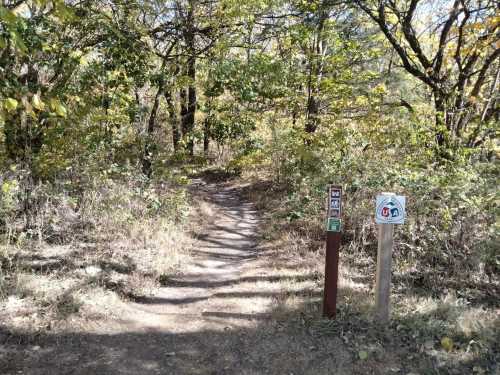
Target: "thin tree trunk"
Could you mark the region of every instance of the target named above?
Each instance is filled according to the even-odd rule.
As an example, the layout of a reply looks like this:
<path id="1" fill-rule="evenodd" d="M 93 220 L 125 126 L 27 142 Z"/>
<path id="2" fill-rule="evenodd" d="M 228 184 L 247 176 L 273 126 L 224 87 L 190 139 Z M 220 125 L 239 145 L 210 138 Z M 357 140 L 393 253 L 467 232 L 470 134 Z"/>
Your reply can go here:
<path id="1" fill-rule="evenodd" d="M 151 111 L 148 123 L 145 142 L 143 155 L 142 160 L 142 170 L 145 175 L 150 179 L 152 172 L 152 162 L 154 150 L 154 132 L 156 128 L 156 122 L 159 106 L 160 99 L 164 89 L 163 84 L 160 84 Z"/>
<path id="2" fill-rule="evenodd" d="M 191 83 L 188 88 L 188 100 L 186 118 L 186 130 L 187 128 L 189 139 L 188 137 L 187 148 L 192 157 L 194 154 L 194 142 L 192 137 L 192 133 L 194 129 L 195 123 L 195 117 L 197 102 L 197 96 L 195 84 L 195 77 L 196 73 L 195 64 L 195 57 L 193 56 L 190 60 L 188 64 L 188 76 L 192 79 Z"/>
<path id="3" fill-rule="evenodd" d="M 496 106 L 495 104 L 497 99 L 495 95 L 497 91 L 497 87 L 500 81 L 500 69 L 498 69 L 496 73 L 495 78 L 491 85 L 489 94 L 489 98 L 484 107 L 481 114 L 480 120 L 470 136 L 469 137 L 467 144 L 470 147 L 476 147 L 483 143 L 486 138 L 487 140 L 488 134 L 485 135 L 479 139 L 477 139 L 482 129 L 482 125 L 486 123 L 495 116 L 497 116 L 497 121 L 499 112 L 497 107 L 495 111 Z M 495 135 L 495 132 L 490 133 Z"/>
<path id="4" fill-rule="evenodd" d="M 306 118 L 305 131 L 308 133 L 314 133 L 319 125 L 319 103 L 320 87 L 323 75 L 324 59 L 326 52 L 326 47 L 323 34 L 324 24 L 329 14 L 324 10 L 320 10 L 320 12 L 314 43 L 311 49 L 311 53 L 309 65 L 308 92 L 308 97 L 306 111 Z"/>
<path id="5" fill-rule="evenodd" d="M 308 133 L 313 133 L 316 131 L 318 124 L 318 116 L 319 112 L 318 109 L 318 105 L 315 97 L 314 94 L 310 94 L 307 105 L 307 117 L 306 121 L 305 130 Z"/>
<path id="6" fill-rule="evenodd" d="M 210 108 L 204 121 L 204 139 L 203 144 L 204 156 L 207 158 L 209 155 L 210 132 Z M 207 104 L 210 106 L 210 103 Z"/>
<path id="7" fill-rule="evenodd" d="M 170 90 L 165 91 L 165 97 L 167 105 L 167 110 L 169 114 L 169 120 L 171 125 L 172 131 L 172 138 L 174 153 L 177 153 L 179 148 L 180 134 L 179 124 L 177 118 L 174 104 L 172 98 L 172 94 Z"/>
<path id="8" fill-rule="evenodd" d="M 179 92 L 180 110 L 181 133 L 182 137 L 185 137 L 188 131 L 186 127 L 187 123 L 186 121 L 187 111 L 187 92 L 186 88 L 181 88 Z"/>
<path id="9" fill-rule="evenodd" d="M 196 82 L 196 59 L 195 36 L 194 24 L 195 22 L 195 1 L 191 0 L 188 3 L 188 8 L 186 16 L 186 27 L 183 35 L 187 50 L 189 54 L 187 62 L 187 76 L 191 79 L 187 89 L 187 104 L 186 113 L 183 119 L 183 125 L 184 137 L 187 138 L 186 147 L 190 155 L 194 156 L 194 149 L 193 132 L 195 124 L 195 116 L 197 103 Z"/>

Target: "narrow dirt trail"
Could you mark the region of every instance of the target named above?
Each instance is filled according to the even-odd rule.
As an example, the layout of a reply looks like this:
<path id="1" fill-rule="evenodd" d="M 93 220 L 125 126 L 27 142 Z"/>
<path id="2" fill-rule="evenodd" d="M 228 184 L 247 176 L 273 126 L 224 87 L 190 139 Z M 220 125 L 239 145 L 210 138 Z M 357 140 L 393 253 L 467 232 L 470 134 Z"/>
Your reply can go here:
<path id="1" fill-rule="evenodd" d="M 268 298 L 261 298 L 250 288 L 245 288 L 245 281 L 253 283 L 254 279 L 245 279 L 245 275 L 255 270 L 258 257 L 256 246 L 256 235 L 258 220 L 257 214 L 250 203 L 242 202 L 236 191 L 229 188 L 221 189 L 214 185 L 205 187 L 201 187 L 211 200 L 215 212 L 211 222 L 203 233 L 195 233 L 199 239 L 192 253 L 192 259 L 180 275 L 170 278 L 155 296 L 129 305 L 131 311 L 140 311 L 138 315 L 132 314 L 131 326 L 136 330 L 154 328 L 183 333 L 209 329 L 218 330 L 226 330 L 237 327 L 248 326 L 248 322 L 241 318 L 247 316 L 249 321 L 266 312 L 270 302 Z M 251 303 L 247 302 L 250 297 Z"/>
<path id="2" fill-rule="evenodd" d="M 314 278 L 306 275 L 279 274 L 261 254 L 257 240 L 258 215 L 251 204 L 243 201 L 235 188 L 222 185 L 206 185 L 201 182 L 199 187 L 212 203 L 215 213 L 208 229 L 203 233 L 197 233 L 199 242 L 193 252 L 192 261 L 181 274 L 168 280 L 155 296 L 138 301 L 126 303 L 118 318 L 104 325 L 80 332 L 49 336 L 42 339 L 33 350 L 27 350 L 13 374 L 57 375 L 62 374 L 173 374 L 296 374 L 352 374 L 351 356 L 344 350 L 341 339 L 319 337 L 308 334 L 307 330 L 285 323 L 299 319 L 300 311 L 291 309 L 287 302 L 288 295 L 299 295 L 302 290 L 310 289 Z"/>

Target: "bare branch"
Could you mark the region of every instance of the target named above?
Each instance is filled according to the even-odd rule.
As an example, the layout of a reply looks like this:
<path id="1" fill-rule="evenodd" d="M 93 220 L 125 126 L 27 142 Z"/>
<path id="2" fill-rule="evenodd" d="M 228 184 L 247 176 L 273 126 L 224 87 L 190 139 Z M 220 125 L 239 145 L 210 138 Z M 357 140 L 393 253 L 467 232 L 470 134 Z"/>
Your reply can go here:
<path id="1" fill-rule="evenodd" d="M 399 56 L 405 69 L 411 74 L 429 86 L 434 90 L 438 90 L 439 89 L 435 82 L 423 71 L 420 69 L 412 62 L 408 53 L 396 38 L 392 31 L 390 30 L 386 19 L 384 2 L 380 0 L 377 13 L 371 9 L 361 0 L 356 0 L 359 7 L 363 10 L 376 22 Z M 430 62 L 427 61 L 427 66 L 430 67 Z"/>
<path id="2" fill-rule="evenodd" d="M 473 88 L 471 92 L 471 96 L 476 97 L 479 93 L 481 89 L 484 84 L 487 73 L 491 65 L 500 55 L 500 48 L 497 48 L 491 55 L 486 58 L 482 66 L 479 71 L 479 73 Z"/>
<path id="3" fill-rule="evenodd" d="M 463 9 L 459 11 L 460 0 L 455 0 L 452 10 L 448 19 L 445 23 L 441 32 L 438 50 L 434 59 L 434 71 L 437 77 L 438 76 L 442 66 L 444 53 L 447 42 L 448 35 L 453 24 L 457 19 L 459 15 Z M 457 49 L 460 48 L 457 42 Z"/>

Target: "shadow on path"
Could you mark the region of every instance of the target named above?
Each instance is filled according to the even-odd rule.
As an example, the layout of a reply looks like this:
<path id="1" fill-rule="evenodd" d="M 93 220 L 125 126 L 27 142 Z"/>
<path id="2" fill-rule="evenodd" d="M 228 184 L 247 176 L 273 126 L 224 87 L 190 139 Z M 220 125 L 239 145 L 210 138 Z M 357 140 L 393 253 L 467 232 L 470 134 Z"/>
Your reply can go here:
<path id="1" fill-rule="evenodd" d="M 207 191 L 218 212 L 207 234 L 197 236 L 197 247 L 193 252 L 193 261 L 182 274 L 163 280 L 163 286 L 156 295 L 129 302 L 125 310 L 117 312 L 117 318 L 100 327 L 79 331 L 38 335 L 36 329 L 28 332 L 13 332 L 13 327 L 0 326 L 0 373 L 4 375 L 83 375 L 92 374 L 115 375 L 121 374 L 146 375 L 154 374 L 175 375 L 191 374 L 210 375 L 236 374 L 241 375 L 324 375 L 387 374 L 389 368 L 400 368 L 395 373 L 406 374 L 418 368 L 436 368 L 437 358 L 426 352 L 419 352 L 415 340 L 403 341 L 396 326 L 384 331 L 349 307 L 352 299 L 368 304 L 371 296 L 365 292 L 344 287 L 340 292 L 339 317 L 336 322 L 320 320 L 322 276 L 316 272 L 297 273 L 292 264 L 284 264 L 278 268 L 263 256 L 257 243 L 258 217 L 252 206 L 243 202 L 236 190 L 215 185 L 196 184 Z M 359 360 L 360 346 L 353 341 L 383 349 L 366 360 Z M 416 368 L 406 356 L 417 351 L 420 357 Z M 472 368 L 472 364 L 457 361 L 456 369 Z M 394 325 L 410 326 L 411 322 L 399 317 Z"/>

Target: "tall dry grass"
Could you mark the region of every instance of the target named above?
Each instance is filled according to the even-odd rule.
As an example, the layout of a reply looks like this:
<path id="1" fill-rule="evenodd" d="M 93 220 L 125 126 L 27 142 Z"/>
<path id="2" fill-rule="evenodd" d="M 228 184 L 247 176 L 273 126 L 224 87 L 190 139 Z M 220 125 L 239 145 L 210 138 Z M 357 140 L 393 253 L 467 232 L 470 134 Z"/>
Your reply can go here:
<path id="1" fill-rule="evenodd" d="M 76 185 L 63 181 L 26 186 L 22 176 L 12 174 L 2 176 L 0 252 L 0 313 L 4 326 L 13 331 L 35 332 L 69 324 L 69 320 L 105 319 L 111 312 L 113 304 L 118 305 L 123 298 L 136 298 L 153 293 L 159 286 L 161 277 L 178 271 L 188 255 L 193 241 L 189 234 L 188 217 L 190 210 L 185 186 L 163 181 L 147 182 L 137 178 L 98 178 Z"/>

